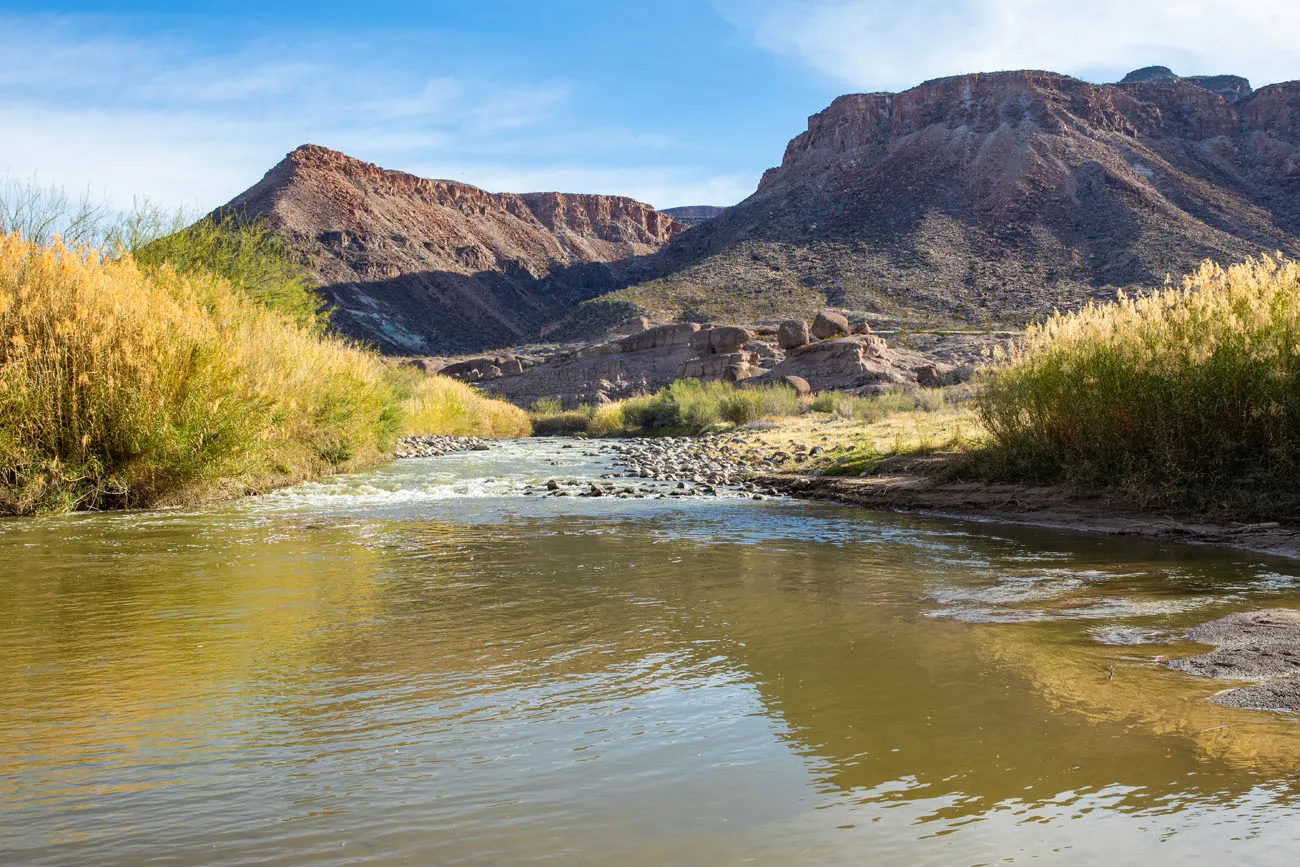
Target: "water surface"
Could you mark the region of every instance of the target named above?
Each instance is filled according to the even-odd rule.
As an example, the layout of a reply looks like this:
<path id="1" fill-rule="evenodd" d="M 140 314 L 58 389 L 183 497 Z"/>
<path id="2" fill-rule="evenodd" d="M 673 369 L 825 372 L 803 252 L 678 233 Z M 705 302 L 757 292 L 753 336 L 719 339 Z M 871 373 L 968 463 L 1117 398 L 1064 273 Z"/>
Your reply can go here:
<path id="1" fill-rule="evenodd" d="M 763 864 L 1213 863 L 1292 864 L 1300 856 L 1299 725 L 1293 716 L 1220 707 L 1203 700 L 1223 685 L 1164 670 L 1157 659 L 1196 648 L 1171 639 L 1188 625 L 1241 609 L 1300 605 L 1297 565 L 1229 552 L 878 513 L 789 500 L 548 498 L 522 496 L 525 484 L 608 473 L 607 459 L 543 440 L 421 461 L 210 509 L 0 521 L 0 864 L 758 863 Z"/>

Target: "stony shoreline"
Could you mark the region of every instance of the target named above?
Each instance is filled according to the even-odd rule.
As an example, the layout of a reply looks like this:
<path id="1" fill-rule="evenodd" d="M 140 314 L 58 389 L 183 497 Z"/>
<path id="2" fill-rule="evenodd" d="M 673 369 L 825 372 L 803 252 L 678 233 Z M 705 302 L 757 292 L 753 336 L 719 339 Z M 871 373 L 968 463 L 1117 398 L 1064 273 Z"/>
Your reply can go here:
<path id="1" fill-rule="evenodd" d="M 411 458 L 437 457 L 456 452 L 475 451 L 487 451 L 490 447 L 488 442 L 477 437 L 433 436 L 405 436 L 398 438 L 394 448 L 394 458 L 400 459 Z"/>

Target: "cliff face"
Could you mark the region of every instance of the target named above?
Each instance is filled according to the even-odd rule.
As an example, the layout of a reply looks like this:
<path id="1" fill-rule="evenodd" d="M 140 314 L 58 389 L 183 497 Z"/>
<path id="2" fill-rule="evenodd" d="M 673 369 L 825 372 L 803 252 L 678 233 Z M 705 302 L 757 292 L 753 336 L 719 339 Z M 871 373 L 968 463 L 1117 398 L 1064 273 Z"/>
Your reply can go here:
<path id="1" fill-rule="evenodd" d="M 1185 78 L 1144 69 L 1123 84 L 1097 85 L 1049 72 L 1027 71 L 967 75 L 930 81 L 903 93 L 852 94 L 838 98 L 789 143 L 780 166 L 766 172 L 755 195 L 674 241 L 663 255 L 669 270 L 653 291 L 625 290 L 620 296 L 667 310 L 689 286 L 693 311 L 711 318 L 732 287 L 744 285 L 752 298 L 779 298 L 784 308 L 855 307 L 902 319 L 1014 324 L 1097 297 L 1110 297 L 1118 285 L 1157 285 L 1208 257 L 1226 261 L 1276 249 L 1300 255 L 1300 81 L 1252 89 L 1237 76 Z M 751 302 L 737 302 L 729 312 L 775 313 Z"/>
<path id="2" fill-rule="evenodd" d="M 291 250 L 300 255 L 320 282 L 322 295 L 338 309 L 334 321 L 341 330 L 396 354 L 469 352 L 529 339 L 545 324 L 582 300 L 617 284 L 638 259 L 654 252 L 685 227 L 646 205 L 623 197 L 555 193 L 493 194 L 469 185 L 388 171 L 321 147 L 306 145 L 291 153 L 254 186 L 221 209 L 244 217 L 263 217 Z"/>

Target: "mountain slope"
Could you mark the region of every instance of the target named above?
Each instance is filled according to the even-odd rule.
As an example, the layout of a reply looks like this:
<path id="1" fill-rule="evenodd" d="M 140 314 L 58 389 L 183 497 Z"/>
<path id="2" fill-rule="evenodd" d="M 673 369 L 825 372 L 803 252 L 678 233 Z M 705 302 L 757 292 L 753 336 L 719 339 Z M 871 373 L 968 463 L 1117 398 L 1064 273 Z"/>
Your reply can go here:
<path id="1" fill-rule="evenodd" d="M 447 354 L 507 345 L 534 337 L 544 323 L 556 319 L 579 302 L 626 281 L 640 258 L 656 251 L 684 227 L 646 205 L 621 197 L 552 193 L 492 194 L 466 184 L 421 178 L 380 168 L 324 148 L 306 144 L 287 156 L 257 184 L 219 210 L 246 218 L 262 217 L 291 250 L 301 257 L 321 284 L 321 295 L 336 308 L 335 325 L 343 332 L 396 354 Z"/>
<path id="2" fill-rule="evenodd" d="M 1248 82 L 1233 75 L 1183 79 L 1155 67 L 1122 84 L 1097 85 L 1049 72 L 1027 71 L 969 75 L 930 81 L 901 94 L 855 94 L 838 98 L 790 142 L 780 167 L 767 171 L 753 196 L 679 237 L 662 254 L 662 278 L 607 295 L 588 307 L 629 302 L 653 312 L 722 320 L 745 320 L 813 310 L 829 303 L 909 322 L 1015 324 L 1133 285 L 1155 286 L 1208 257 L 1227 261 L 1270 250 L 1300 255 L 1300 81 L 1271 85 L 1252 92 Z"/>

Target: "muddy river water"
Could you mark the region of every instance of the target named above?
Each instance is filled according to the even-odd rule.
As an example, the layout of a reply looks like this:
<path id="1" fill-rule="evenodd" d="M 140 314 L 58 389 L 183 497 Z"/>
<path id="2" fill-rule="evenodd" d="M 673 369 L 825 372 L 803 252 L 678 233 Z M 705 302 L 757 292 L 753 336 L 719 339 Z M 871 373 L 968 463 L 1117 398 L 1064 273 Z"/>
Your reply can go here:
<path id="1" fill-rule="evenodd" d="M 1238 610 L 1300 606 L 1300 565 L 1232 552 L 874 512 L 785 499 L 713 498 L 590 499 L 523 496 L 524 485 L 609 473 L 608 459 L 542 439 L 389 467 L 210 509 L 0 521 L 0 864 L 777 864 L 1206 863 L 1295 864 L 1300 854 L 1300 721 L 1292 715 L 1221 707 L 1204 700 L 1225 684 L 1168 670 L 1158 660 L 1199 649 L 1178 638 L 1185 627 Z"/>

